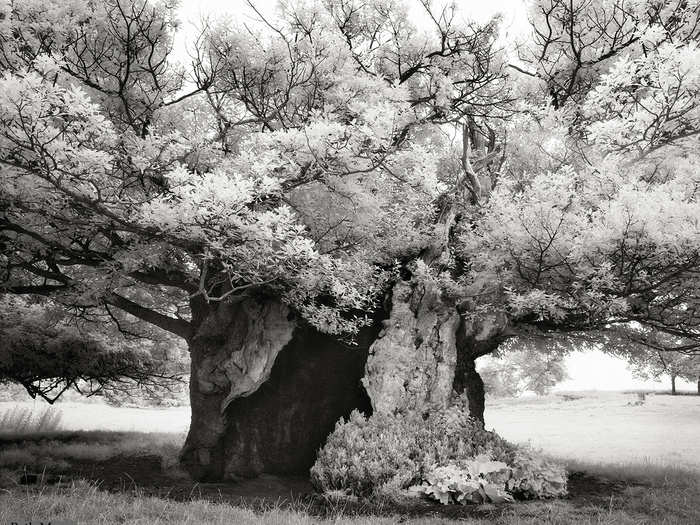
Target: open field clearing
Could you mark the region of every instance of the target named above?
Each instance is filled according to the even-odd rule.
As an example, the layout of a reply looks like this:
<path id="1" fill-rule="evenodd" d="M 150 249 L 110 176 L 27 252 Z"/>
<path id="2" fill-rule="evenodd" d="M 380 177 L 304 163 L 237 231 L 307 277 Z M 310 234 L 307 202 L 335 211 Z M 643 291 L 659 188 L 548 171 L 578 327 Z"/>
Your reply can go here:
<path id="1" fill-rule="evenodd" d="M 190 407 L 176 407 L 163 409 L 149 408 L 115 407 L 100 403 L 59 402 L 51 408 L 61 412 L 61 428 L 65 430 L 82 430 L 156 432 L 181 433 L 187 430 L 190 420 Z M 29 402 L 0 402 L 0 414 L 15 407 L 42 410 L 48 407 L 43 401 Z"/>
<path id="2" fill-rule="evenodd" d="M 700 396 L 647 395 L 645 403 L 640 406 L 629 405 L 637 400 L 637 395 L 609 392 L 572 393 L 582 398 L 565 401 L 561 395 L 511 400 L 494 400 L 486 404 L 486 424 L 511 441 L 528 442 L 550 454 L 564 458 L 575 458 L 589 462 L 649 462 L 662 465 L 679 465 L 700 470 Z"/>
<path id="3" fill-rule="evenodd" d="M 404 507 L 391 504 L 370 505 L 328 501 L 313 495 L 307 480 L 266 477 L 238 484 L 192 484 L 175 468 L 177 452 L 190 418 L 188 408 L 150 409 L 118 408 L 98 404 L 62 403 L 53 408 L 62 412 L 59 430 L 49 431 L 42 436 L 4 435 L 0 447 L 0 523 L 9 519 L 71 518 L 78 523 L 250 523 L 304 525 L 313 523 L 390 524 L 400 519 L 408 523 L 465 523 L 482 525 L 595 523 L 618 524 L 695 524 L 700 522 L 700 452 L 696 437 L 700 434 L 700 397 L 651 395 L 642 406 L 627 405 L 638 398 L 635 394 L 605 393 L 577 393 L 578 399 L 565 400 L 561 394 L 540 398 L 492 400 L 486 414 L 487 424 L 512 441 L 529 442 L 568 464 L 570 496 L 565 500 L 521 503 L 514 505 Z M 13 406 L 35 406 L 31 403 L 1 403 L 0 414 Z"/>
<path id="4" fill-rule="evenodd" d="M 509 440 L 520 443 L 529 443 L 551 455 L 591 462 L 648 462 L 661 465 L 680 465 L 700 471 L 700 396 L 647 395 L 645 403 L 639 407 L 631 405 L 637 400 L 637 395 L 612 392 L 580 392 L 570 395 L 579 399 L 566 401 L 562 393 L 538 398 L 498 399 L 487 401 L 486 416 L 487 428 L 495 430 Z M 68 430 L 174 433 L 185 435 L 189 424 L 190 414 L 189 406 L 163 409 L 114 407 L 96 403 L 82 403 L 70 402 L 56 404 L 54 409 L 61 412 L 61 429 Z M 25 403 L 3 402 L 0 406 L 0 413 L 15 407 L 35 407 L 43 409 L 46 405 L 42 403 Z"/>

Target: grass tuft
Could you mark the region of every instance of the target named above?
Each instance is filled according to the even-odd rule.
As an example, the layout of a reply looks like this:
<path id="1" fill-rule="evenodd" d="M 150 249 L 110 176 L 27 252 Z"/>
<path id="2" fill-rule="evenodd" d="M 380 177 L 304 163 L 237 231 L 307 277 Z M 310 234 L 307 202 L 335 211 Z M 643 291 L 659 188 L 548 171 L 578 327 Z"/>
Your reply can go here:
<path id="1" fill-rule="evenodd" d="M 609 480 L 633 485 L 652 486 L 667 488 L 697 486 L 700 496 L 700 472 L 676 463 L 671 463 L 648 457 L 635 461 L 599 462 L 583 461 L 569 458 L 554 457 L 551 458 L 564 464 L 569 472 L 582 472 Z"/>
<path id="2" fill-rule="evenodd" d="M 62 412 L 52 407 L 46 407 L 42 410 L 38 411 L 31 407 L 15 406 L 0 413 L 0 437 L 5 438 L 18 438 L 24 436 L 35 436 L 45 434 L 53 433 L 61 430 Z"/>

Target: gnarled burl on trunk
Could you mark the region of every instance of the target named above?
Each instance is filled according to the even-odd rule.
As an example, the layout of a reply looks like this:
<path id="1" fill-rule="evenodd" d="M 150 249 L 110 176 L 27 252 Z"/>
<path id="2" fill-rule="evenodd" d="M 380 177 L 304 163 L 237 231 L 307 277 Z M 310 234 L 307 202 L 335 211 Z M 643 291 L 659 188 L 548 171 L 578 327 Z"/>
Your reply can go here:
<path id="1" fill-rule="evenodd" d="M 393 289 L 390 315 L 376 341 L 371 345 L 363 381 L 375 411 L 392 412 L 414 409 L 427 411 L 433 408 L 447 406 L 454 395 L 465 393 L 469 402 L 470 416 L 484 422 L 484 386 L 475 366 L 476 359 L 495 350 L 505 337 L 508 321 L 504 313 L 472 316 L 458 310 L 458 306 L 443 296 L 436 282 L 412 280 L 396 283 Z"/>
<path id="2" fill-rule="evenodd" d="M 197 329 L 190 341 L 191 363 L 190 393 L 192 413 L 191 425 L 181 456 L 181 464 L 196 480 L 209 481 L 255 476 L 263 472 L 280 474 L 307 473 L 314 461 L 317 451 L 340 418 L 347 417 L 354 408 L 369 414 L 371 407 L 361 382 L 368 348 L 379 328 L 369 327 L 360 332 L 356 346 L 349 347 L 333 337 L 320 333 L 296 318 L 287 306 L 273 298 L 258 297 L 231 303 L 194 304 L 193 321 Z"/>

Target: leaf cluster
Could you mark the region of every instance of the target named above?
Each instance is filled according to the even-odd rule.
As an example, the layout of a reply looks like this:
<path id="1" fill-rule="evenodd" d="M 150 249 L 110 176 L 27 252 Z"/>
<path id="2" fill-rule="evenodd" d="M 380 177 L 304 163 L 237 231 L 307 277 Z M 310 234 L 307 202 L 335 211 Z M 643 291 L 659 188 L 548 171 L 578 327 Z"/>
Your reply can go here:
<path id="1" fill-rule="evenodd" d="M 434 496 L 442 503 L 456 501 L 463 503 L 504 497 L 506 491 L 516 497 L 554 497 L 566 494 L 566 476 L 564 470 L 504 440 L 493 432 L 487 431 L 477 422 L 469 417 L 465 406 L 458 405 L 424 414 L 414 412 L 399 414 L 376 413 L 367 418 L 355 410 L 347 421 L 340 420 L 324 447 L 319 452 L 316 463 L 311 470 L 313 486 L 322 491 L 340 491 L 350 495 L 363 497 L 406 494 L 408 489 Z"/>

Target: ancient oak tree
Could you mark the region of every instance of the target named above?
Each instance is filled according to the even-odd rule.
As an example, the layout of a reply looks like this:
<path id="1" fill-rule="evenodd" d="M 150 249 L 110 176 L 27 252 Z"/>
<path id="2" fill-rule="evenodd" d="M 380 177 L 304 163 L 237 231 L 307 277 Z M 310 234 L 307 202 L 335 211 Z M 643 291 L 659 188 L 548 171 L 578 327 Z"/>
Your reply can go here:
<path id="1" fill-rule="evenodd" d="M 646 330 L 672 335 L 675 351 L 691 353 L 698 349 L 698 272 L 700 267 L 698 210 L 698 12 L 691 4 L 640 0 L 628 8 L 612 1 L 536 2 L 532 12 L 533 35 L 512 49 L 500 39 L 499 20 L 471 23 L 455 5 L 443 7 L 421 0 L 410 9 L 399 2 L 339 0 L 285 3 L 274 17 L 249 4 L 254 24 L 203 23 L 190 46 L 188 59 L 179 62 L 172 52 L 179 23 L 172 3 L 141 0 L 0 1 L 0 247 L 0 291 L 64 310 L 80 324 L 97 318 L 130 332 L 147 323 L 185 340 L 191 357 L 192 422 L 181 461 L 200 480 L 306 470 L 336 420 L 358 407 L 367 411 L 425 410 L 446 405 L 454 395 L 466 394 L 474 417 L 483 419 L 483 385 L 474 364 L 508 338 L 614 330 L 634 339 Z"/>

